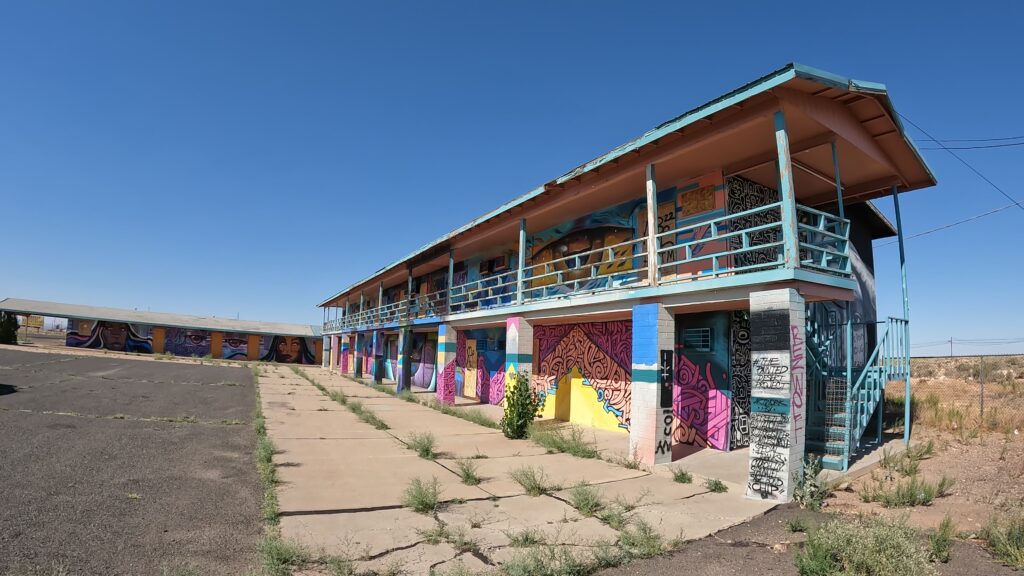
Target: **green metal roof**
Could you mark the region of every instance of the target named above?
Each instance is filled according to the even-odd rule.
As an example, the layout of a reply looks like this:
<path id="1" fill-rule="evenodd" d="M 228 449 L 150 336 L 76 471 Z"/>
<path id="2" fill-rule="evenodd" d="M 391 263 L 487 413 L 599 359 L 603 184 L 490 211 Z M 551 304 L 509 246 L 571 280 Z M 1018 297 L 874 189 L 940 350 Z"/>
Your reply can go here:
<path id="1" fill-rule="evenodd" d="M 807 79 L 823 85 L 855 92 L 867 92 L 881 97 L 883 105 L 888 109 L 898 128 L 918 159 L 934 180 L 934 175 L 903 128 L 889 98 L 884 84 L 847 78 L 822 70 L 793 62 L 741 87 L 667 121 L 607 153 L 580 165 L 559 177 L 540 186 L 512 200 L 433 241 L 424 245 L 398 260 L 379 269 L 372 274 L 327 298 L 317 306 L 322 306 L 355 288 L 437 246 L 497 216 L 542 194 L 548 186 L 558 185 L 597 168 L 697 121 L 796 78 Z"/>

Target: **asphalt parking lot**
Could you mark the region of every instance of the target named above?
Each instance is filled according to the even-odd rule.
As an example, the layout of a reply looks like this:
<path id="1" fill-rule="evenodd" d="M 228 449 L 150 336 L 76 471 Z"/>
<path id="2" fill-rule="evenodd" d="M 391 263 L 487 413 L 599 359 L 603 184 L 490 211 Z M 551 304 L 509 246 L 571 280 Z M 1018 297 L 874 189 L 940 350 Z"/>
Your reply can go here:
<path id="1" fill-rule="evenodd" d="M 190 566 L 203 574 L 246 574 L 252 567 L 261 530 L 259 506 L 259 482 L 253 460 L 255 436 L 251 423 L 256 398 L 249 371 L 242 367 L 214 366 L 105 357 L 74 356 L 0 349 L 0 574 L 175 574 Z"/>

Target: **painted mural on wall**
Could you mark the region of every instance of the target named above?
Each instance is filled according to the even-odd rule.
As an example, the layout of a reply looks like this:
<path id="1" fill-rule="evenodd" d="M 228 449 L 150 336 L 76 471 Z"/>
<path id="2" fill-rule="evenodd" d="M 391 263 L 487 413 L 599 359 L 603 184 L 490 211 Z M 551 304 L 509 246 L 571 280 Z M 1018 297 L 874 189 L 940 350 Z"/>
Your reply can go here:
<path id="1" fill-rule="evenodd" d="M 741 177 L 731 177 L 726 180 L 727 194 L 727 210 L 729 214 L 739 213 L 779 201 L 779 191 Z M 774 247 L 733 255 L 733 265 L 737 268 L 775 262 L 781 257 L 780 248 Z M 732 230 L 744 229 L 780 221 L 781 215 L 778 208 L 754 214 L 730 219 Z M 781 240 L 779 229 L 769 229 L 750 233 L 750 247 L 773 243 Z M 730 238 L 731 249 L 736 250 L 742 248 L 742 238 Z"/>
<path id="2" fill-rule="evenodd" d="M 66 346 L 73 347 L 92 348 L 126 352 L 153 353 L 151 329 L 149 326 L 114 322 L 69 319 L 66 337 Z"/>
<path id="3" fill-rule="evenodd" d="M 432 391 L 436 390 L 436 350 L 437 344 L 436 335 L 423 333 L 412 333 L 409 354 L 412 385 Z"/>
<path id="4" fill-rule="evenodd" d="M 248 335 L 239 333 L 224 333 L 222 345 L 222 358 L 227 359 L 246 360 L 248 356 Z"/>
<path id="5" fill-rule="evenodd" d="M 533 379 L 534 385 L 545 397 L 543 412 L 545 416 L 613 430 L 628 430 L 630 421 L 632 353 L 632 323 L 628 321 L 617 321 L 533 327 L 537 353 L 537 370 Z"/>
<path id="6" fill-rule="evenodd" d="M 476 397 L 483 403 L 499 405 L 504 401 L 505 392 L 506 330 L 502 328 L 459 331 L 457 360 L 459 371 L 457 375 L 457 393 L 463 396 Z M 469 365 L 467 341 L 475 342 L 476 349 L 476 373 L 474 390 L 465 390 Z"/>
<path id="7" fill-rule="evenodd" d="M 295 336 L 260 336 L 260 361 L 300 364 L 315 364 L 314 339 Z"/>
<path id="8" fill-rule="evenodd" d="M 723 312 L 682 315 L 676 318 L 676 360 L 673 396 L 673 444 L 699 448 L 709 447 L 721 450 L 728 450 L 731 417 L 729 337 L 730 327 L 728 314 Z"/>
<path id="9" fill-rule="evenodd" d="M 202 357 L 211 354 L 211 335 L 209 331 L 203 330 L 179 328 L 165 328 L 164 352 L 183 357 Z"/>
<path id="10" fill-rule="evenodd" d="M 570 221 L 533 235 L 528 241 L 532 279 L 527 284 L 532 297 L 552 296 L 578 290 L 591 290 L 631 282 L 638 279 L 637 274 L 629 272 L 634 268 L 633 247 L 629 245 L 613 248 L 611 255 L 606 250 L 588 255 L 589 251 L 610 247 L 634 239 L 638 228 L 638 219 L 647 220 L 643 201 L 636 200 L 595 212 L 587 216 Z M 595 265 L 599 275 L 613 274 L 609 277 L 591 278 L 591 269 Z M 568 285 L 557 285 L 561 282 L 574 282 Z"/>
<path id="11" fill-rule="evenodd" d="M 730 443 L 730 449 L 736 449 L 748 446 L 750 442 L 750 433 L 749 424 L 751 405 L 751 356 L 750 333 L 750 315 L 748 310 L 740 310 L 731 312 L 731 347 L 730 360 L 732 409 Z"/>
<path id="12" fill-rule="evenodd" d="M 690 246 L 691 260 L 677 265 L 661 269 L 662 277 L 667 279 L 702 275 L 714 271 L 714 259 L 709 256 L 727 251 L 729 247 L 726 241 L 714 239 L 712 226 L 718 226 L 717 232 L 723 233 L 728 231 L 720 224 L 710 224 L 706 221 L 724 216 L 726 212 L 726 195 L 724 183 L 720 172 L 714 172 L 681 184 L 674 189 L 676 200 L 676 227 L 680 229 L 675 238 L 675 245 Z M 719 261 L 719 268 L 725 268 L 725 262 Z M 681 249 L 679 253 L 680 258 L 686 255 Z"/>

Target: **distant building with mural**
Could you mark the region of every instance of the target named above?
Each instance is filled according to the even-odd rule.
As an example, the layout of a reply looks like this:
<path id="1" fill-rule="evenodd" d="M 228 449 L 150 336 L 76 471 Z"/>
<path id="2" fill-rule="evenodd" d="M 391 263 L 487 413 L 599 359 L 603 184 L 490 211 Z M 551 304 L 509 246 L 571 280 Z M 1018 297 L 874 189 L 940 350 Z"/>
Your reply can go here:
<path id="1" fill-rule="evenodd" d="M 242 320 L 140 311 L 9 298 L 0 301 L 0 310 L 29 315 L 34 318 L 67 318 L 66 346 L 146 354 L 170 354 L 183 357 L 209 357 L 219 359 L 260 361 L 303 364 L 320 364 L 322 349 L 319 327 L 315 326 Z"/>
<path id="2" fill-rule="evenodd" d="M 826 467 L 845 470 L 859 442 L 876 437 L 886 387 L 909 386 L 908 318 L 879 318 L 876 312 L 873 240 L 900 236 L 899 194 L 934 186 L 936 180 L 902 127 L 885 87 L 792 64 L 660 125 L 629 142 L 550 181 L 324 299 L 324 367 L 343 373 L 432 390 L 444 404 L 463 397 L 500 405 L 515 373 L 527 371 L 549 417 L 627 434 L 632 453 L 646 463 L 672 462 L 698 451 L 749 448 L 749 497 L 785 500 L 806 453 L 821 453 Z M 895 226 L 870 202 L 877 198 L 897 203 Z"/>

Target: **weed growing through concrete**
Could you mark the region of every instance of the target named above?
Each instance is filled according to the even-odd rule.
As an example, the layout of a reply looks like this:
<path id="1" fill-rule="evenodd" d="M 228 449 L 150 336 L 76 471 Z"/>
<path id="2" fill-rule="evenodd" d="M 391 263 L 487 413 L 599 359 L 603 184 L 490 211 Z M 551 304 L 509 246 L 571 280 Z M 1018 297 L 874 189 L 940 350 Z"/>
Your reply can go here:
<path id="1" fill-rule="evenodd" d="M 947 512 L 936 531 L 928 535 L 929 545 L 929 559 L 934 562 L 947 563 L 950 561 L 952 548 L 956 532 L 955 525 Z"/>
<path id="2" fill-rule="evenodd" d="M 986 541 L 988 547 L 1000 560 L 1009 565 L 1019 569 L 1024 568 L 1024 513 L 1019 512 L 1004 519 L 993 517 L 981 533 L 981 538 Z"/>
<path id="3" fill-rule="evenodd" d="M 389 426 L 374 413 L 360 402 L 356 401 L 348 401 L 346 405 L 359 419 L 379 430 L 388 430 Z"/>
<path id="4" fill-rule="evenodd" d="M 478 469 L 478 465 L 475 461 L 468 459 L 460 459 L 455 462 L 458 469 L 458 473 L 464 485 L 475 486 L 480 484 L 481 480 L 477 473 Z"/>
<path id="5" fill-rule="evenodd" d="M 499 428 L 498 423 L 478 410 L 472 409 L 458 408 L 441 403 L 434 398 L 422 404 L 447 415 L 463 419 L 488 428 L 495 429 Z"/>
<path id="6" fill-rule="evenodd" d="M 259 543 L 259 554 L 264 574 L 268 576 L 290 576 L 294 570 L 301 567 L 311 561 L 309 553 L 302 547 L 284 540 L 275 534 L 267 534 Z"/>
<path id="7" fill-rule="evenodd" d="M 402 500 L 403 506 L 410 508 L 419 513 L 426 514 L 435 511 L 438 505 L 441 491 L 439 483 L 435 476 L 429 483 L 419 478 L 414 478 L 407 487 L 404 492 Z"/>
<path id="8" fill-rule="evenodd" d="M 458 560 L 453 563 L 449 569 L 440 571 L 431 571 L 432 576 L 476 576 L 476 573 L 467 567 L 461 560 Z"/>
<path id="9" fill-rule="evenodd" d="M 576 576 L 590 573 L 594 570 L 592 561 L 584 557 L 576 551 L 565 547 L 549 546 L 541 546 L 519 549 L 501 567 L 501 573 L 507 576 Z"/>
<path id="10" fill-rule="evenodd" d="M 631 510 L 626 507 L 622 506 L 620 502 L 616 501 L 609 505 L 604 507 L 596 513 L 596 517 L 601 521 L 613 529 L 621 531 L 631 519 Z"/>
<path id="11" fill-rule="evenodd" d="M 534 497 L 544 495 L 560 488 L 556 485 L 549 483 L 549 479 L 543 469 L 539 467 L 527 466 L 523 466 L 510 470 L 509 477 L 523 488 L 527 494 Z"/>
<path id="12" fill-rule="evenodd" d="M 508 539 L 510 546 L 519 548 L 536 546 L 545 543 L 546 540 L 544 534 L 539 530 L 535 528 L 526 528 L 520 531 L 508 530 L 503 532 Z"/>
<path id="13" fill-rule="evenodd" d="M 265 420 L 262 410 L 261 397 L 259 385 L 259 366 L 252 365 L 254 387 L 256 394 L 256 406 L 253 424 L 257 437 L 256 460 L 257 469 L 263 491 L 263 498 L 261 504 L 261 508 L 264 521 L 272 525 L 277 524 L 279 511 L 276 491 L 277 477 L 272 458 L 276 450 L 272 442 L 267 435 Z"/>
<path id="14" fill-rule="evenodd" d="M 592 442 L 585 439 L 583 429 L 571 425 L 567 428 L 552 428 L 534 424 L 529 427 L 529 437 L 537 444 L 544 448 L 550 453 L 567 453 L 582 458 L 597 458 L 599 454 Z"/>
<path id="15" fill-rule="evenodd" d="M 713 478 L 705 481 L 704 487 L 713 493 L 723 493 L 728 492 L 728 487 L 725 483 L 718 479 Z"/>
<path id="16" fill-rule="evenodd" d="M 436 440 L 433 434 L 429 432 L 423 433 L 411 433 L 407 447 L 417 453 L 419 457 L 430 460 L 436 459 L 437 455 L 435 448 Z"/>
<path id="17" fill-rule="evenodd" d="M 635 519 L 632 523 L 621 531 L 619 539 L 619 546 L 628 559 L 632 560 L 652 557 L 664 551 L 665 545 L 662 536 L 645 521 L 641 519 Z"/>
<path id="18" fill-rule="evenodd" d="M 927 553 L 914 530 L 905 524 L 904 520 L 878 517 L 862 517 L 854 519 L 835 518 L 809 533 L 807 542 L 795 560 L 800 576 L 815 576 L 837 574 L 884 576 L 927 576 L 934 572 L 928 561 Z"/>
<path id="19" fill-rule="evenodd" d="M 582 515 L 586 517 L 592 517 L 602 509 L 604 505 L 602 498 L 598 489 L 592 486 L 587 485 L 582 481 L 570 489 L 568 493 L 569 504 L 574 508 Z"/>
<path id="20" fill-rule="evenodd" d="M 444 542 L 449 544 L 457 550 L 461 552 L 468 552 L 477 549 L 479 545 L 477 541 L 468 536 L 464 527 L 459 526 L 453 527 L 439 520 L 438 520 L 435 526 L 427 530 L 417 529 L 417 534 L 430 544 L 438 544 Z"/>
<path id="21" fill-rule="evenodd" d="M 673 481 L 677 483 L 686 484 L 692 484 L 693 478 L 691 473 L 679 467 L 671 468 L 670 469 L 673 477 Z"/>

